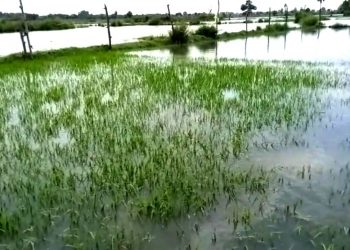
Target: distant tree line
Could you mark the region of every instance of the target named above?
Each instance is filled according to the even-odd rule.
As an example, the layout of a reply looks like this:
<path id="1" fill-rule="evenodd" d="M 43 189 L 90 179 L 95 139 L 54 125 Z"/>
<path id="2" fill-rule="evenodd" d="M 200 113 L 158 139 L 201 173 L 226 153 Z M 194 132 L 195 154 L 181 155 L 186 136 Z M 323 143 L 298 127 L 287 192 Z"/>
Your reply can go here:
<path id="1" fill-rule="evenodd" d="M 338 11 L 340 13 L 346 16 L 350 16 L 350 0 L 346 1 L 345 1 L 339 6 Z"/>

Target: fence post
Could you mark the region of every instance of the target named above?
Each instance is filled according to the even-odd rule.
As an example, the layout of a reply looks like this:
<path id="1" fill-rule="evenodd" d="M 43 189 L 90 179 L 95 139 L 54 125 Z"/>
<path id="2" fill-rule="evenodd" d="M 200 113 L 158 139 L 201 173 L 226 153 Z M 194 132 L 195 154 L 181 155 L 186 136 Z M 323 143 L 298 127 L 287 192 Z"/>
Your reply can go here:
<path id="1" fill-rule="evenodd" d="M 105 3 L 104 8 L 106 13 L 107 25 L 108 34 L 109 46 L 110 51 L 112 48 L 111 40 L 112 36 L 111 38 L 110 27 L 110 21 L 108 11 L 106 4 Z"/>
<path id="2" fill-rule="evenodd" d="M 23 3 L 22 5 L 22 0 L 19 0 L 20 4 L 20 7 L 22 15 L 22 23 L 24 26 L 24 31 L 20 31 L 22 43 L 24 50 L 24 54 L 27 55 L 26 44 L 25 46 L 24 38 L 26 35 L 28 47 L 30 55 L 31 58 L 32 56 L 32 47 L 30 42 L 28 26 L 26 19 L 26 14 L 24 12 Z"/>
<path id="3" fill-rule="evenodd" d="M 170 6 L 171 5 L 167 4 L 168 14 L 171 24 L 172 28 L 172 32 L 174 33 L 174 27 L 173 22 L 171 17 Z"/>

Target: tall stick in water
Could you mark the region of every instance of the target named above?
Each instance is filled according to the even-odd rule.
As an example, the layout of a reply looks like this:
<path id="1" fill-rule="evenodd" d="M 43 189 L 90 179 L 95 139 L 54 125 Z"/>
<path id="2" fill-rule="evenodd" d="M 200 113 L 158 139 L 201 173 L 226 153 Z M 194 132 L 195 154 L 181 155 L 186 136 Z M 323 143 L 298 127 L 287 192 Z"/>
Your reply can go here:
<path id="1" fill-rule="evenodd" d="M 171 23 L 172 31 L 174 34 L 174 27 L 173 22 L 171 17 L 170 6 L 171 5 L 167 4 L 168 13 L 169 19 Z"/>
<path id="2" fill-rule="evenodd" d="M 218 25 L 220 21 L 219 19 L 220 13 L 220 0 L 218 0 L 218 7 L 216 21 L 216 30 L 218 30 Z"/>
<path id="3" fill-rule="evenodd" d="M 105 3 L 104 8 L 106 13 L 107 25 L 108 34 L 109 46 L 110 51 L 112 48 L 111 40 L 112 36 L 111 38 L 110 25 L 110 21 L 108 11 L 106 4 Z"/>
<path id="4" fill-rule="evenodd" d="M 26 46 L 24 38 L 25 36 L 27 38 L 27 42 L 29 50 L 30 56 L 32 56 L 32 47 L 30 42 L 28 26 L 26 19 L 26 14 L 24 12 L 23 3 L 22 5 L 22 0 L 19 0 L 21 12 L 22 14 L 22 24 L 24 27 L 24 32 L 23 29 L 20 33 L 21 35 L 21 39 L 24 51 L 24 55 L 28 55 L 27 54 Z"/>

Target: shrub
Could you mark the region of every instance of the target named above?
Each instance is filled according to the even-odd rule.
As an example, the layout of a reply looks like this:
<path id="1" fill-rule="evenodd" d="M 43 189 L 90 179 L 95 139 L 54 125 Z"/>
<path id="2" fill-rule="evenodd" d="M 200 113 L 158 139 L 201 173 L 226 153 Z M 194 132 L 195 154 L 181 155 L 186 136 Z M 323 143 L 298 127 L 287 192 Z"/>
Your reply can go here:
<path id="1" fill-rule="evenodd" d="M 300 23 L 301 20 L 306 17 L 310 15 L 310 14 L 304 11 L 298 11 L 300 12 L 296 12 L 295 15 L 295 23 Z"/>
<path id="2" fill-rule="evenodd" d="M 310 27 L 314 27 L 318 25 L 319 24 L 319 20 L 318 17 L 310 15 L 309 15 L 305 17 L 301 20 L 301 24 L 303 28 Z"/>
<path id="3" fill-rule="evenodd" d="M 189 33 L 187 25 L 178 25 L 180 26 L 175 26 L 174 29 L 169 32 L 169 37 L 171 42 L 173 43 L 180 44 L 184 44 L 188 42 L 189 38 Z"/>
<path id="4" fill-rule="evenodd" d="M 346 10 L 345 12 L 344 10 L 343 16 L 350 16 L 350 10 Z"/>
<path id="5" fill-rule="evenodd" d="M 289 25 L 276 23 L 266 27 L 264 31 L 267 32 L 281 32 L 286 31 L 288 30 L 288 26 Z"/>
<path id="6" fill-rule="evenodd" d="M 218 29 L 217 31 L 216 27 L 212 26 L 204 26 L 206 25 L 199 27 L 195 33 L 195 34 L 215 39 L 216 38 L 218 34 Z"/>
<path id="7" fill-rule="evenodd" d="M 340 29 L 349 28 L 350 26 L 349 26 L 345 24 L 336 23 L 336 24 L 329 26 L 329 28 L 336 29 Z"/>
<path id="8" fill-rule="evenodd" d="M 153 18 L 147 23 L 150 25 L 159 25 L 163 24 L 163 23 L 160 18 Z"/>
<path id="9" fill-rule="evenodd" d="M 119 21 L 113 21 L 111 24 L 112 28 L 113 27 L 123 26 L 124 25 L 122 21 L 118 20 Z"/>
<path id="10" fill-rule="evenodd" d="M 259 31 L 263 30 L 262 29 L 260 26 L 257 26 L 256 30 Z"/>
<path id="11" fill-rule="evenodd" d="M 189 24 L 192 25 L 200 25 L 200 20 L 198 19 L 193 19 L 195 20 L 190 20 Z"/>
<path id="12" fill-rule="evenodd" d="M 259 18 L 258 21 L 258 23 L 262 23 L 266 21 L 265 20 L 261 18 Z"/>

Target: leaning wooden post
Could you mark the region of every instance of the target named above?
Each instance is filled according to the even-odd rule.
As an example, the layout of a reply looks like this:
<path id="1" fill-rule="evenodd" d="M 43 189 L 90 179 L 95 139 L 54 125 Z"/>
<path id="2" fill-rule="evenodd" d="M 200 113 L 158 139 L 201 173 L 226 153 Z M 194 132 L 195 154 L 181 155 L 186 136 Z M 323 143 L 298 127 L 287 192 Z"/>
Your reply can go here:
<path id="1" fill-rule="evenodd" d="M 112 36 L 111 38 L 110 27 L 110 21 L 108 13 L 108 10 L 106 4 L 103 6 L 105 6 L 104 8 L 106 13 L 107 25 L 108 34 L 109 46 L 110 51 L 112 48 L 111 40 Z"/>
<path id="2" fill-rule="evenodd" d="M 22 20 L 24 27 L 24 31 L 21 32 L 22 42 L 22 43 L 25 47 L 25 43 L 23 43 L 24 39 L 24 36 L 26 36 L 27 40 L 28 47 L 30 55 L 31 57 L 32 55 L 32 47 L 30 42 L 29 33 L 28 25 L 26 19 L 26 14 L 24 12 L 23 3 L 22 5 L 22 0 L 19 0 L 20 4 L 20 8 L 22 13 Z M 27 54 L 26 49 L 24 49 L 25 56 Z"/>
<path id="3" fill-rule="evenodd" d="M 25 36 L 23 31 L 20 31 L 20 36 L 23 48 L 23 52 L 25 56 L 27 53 L 25 41 L 24 36 Z"/>
<path id="4" fill-rule="evenodd" d="M 167 4 L 168 13 L 169 19 L 171 23 L 172 29 L 173 34 L 174 32 L 174 28 L 173 21 L 171 17 L 170 6 L 171 5 Z"/>

